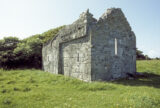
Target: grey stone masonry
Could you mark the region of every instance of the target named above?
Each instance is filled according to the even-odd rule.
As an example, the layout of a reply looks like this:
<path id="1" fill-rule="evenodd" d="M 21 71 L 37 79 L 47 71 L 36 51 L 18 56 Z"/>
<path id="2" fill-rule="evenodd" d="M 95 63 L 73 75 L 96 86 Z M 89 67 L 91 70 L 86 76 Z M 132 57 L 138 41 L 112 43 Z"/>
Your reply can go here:
<path id="1" fill-rule="evenodd" d="M 62 74 L 66 76 L 69 76 L 77 78 L 81 80 L 87 81 L 106 80 L 111 80 L 128 77 L 128 75 L 136 73 L 136 39 L 135 35 L 132 30 L 123 13 L 120 8 L 112 8 L 107 10 L 107 12 L 102 15 L 98 21 L 93 16 L 88 10 L 80 15 L 79 19 L 74 22 L 73 24 L 65 26 L 54 38 L 43 45 L 42 53 L 43 61 L 43 67 L 45 71 L 50 72 L 56 74 Z"/>

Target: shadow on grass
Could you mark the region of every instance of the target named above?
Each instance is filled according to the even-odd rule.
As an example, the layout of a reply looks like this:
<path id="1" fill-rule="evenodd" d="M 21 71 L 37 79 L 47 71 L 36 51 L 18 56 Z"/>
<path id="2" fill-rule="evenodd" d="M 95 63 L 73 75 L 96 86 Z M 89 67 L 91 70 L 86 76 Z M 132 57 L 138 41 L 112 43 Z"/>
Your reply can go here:
<path id="1" fill-rule="evenodd" d="M 113 83 L 125 85 L 132 86 L 147 86 L 156 88 L 160 88 L 160 75 L 154 74 L 150 72 L 143 72 L 143 75 L 138 75 L 134 77 L 135 78 L 128 80 L 130 79 L 122 79 L 111 82 Z"/>

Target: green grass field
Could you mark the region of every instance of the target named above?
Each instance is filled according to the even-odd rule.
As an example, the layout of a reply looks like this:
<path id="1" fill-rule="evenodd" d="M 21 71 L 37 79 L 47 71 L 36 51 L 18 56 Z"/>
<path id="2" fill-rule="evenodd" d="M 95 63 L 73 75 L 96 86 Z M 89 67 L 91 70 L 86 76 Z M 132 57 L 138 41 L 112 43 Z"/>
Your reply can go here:
<path id="1" fill-rule="evenodd" d="M 41 71 L 42 70 L 15 70 L 7 71 L 0 69 L 0 108 L 160 108 L 160 61 L 156 60 L 151 61 L 137 61 L 137 72 L 141 72 L 144 73 L 145 77 L 135 78 L 137 79 L 128 80 L 124 79 L 111 82 L 96 82 L 88 83 L 71 78 L 65 77 L 61 75 L 56 75 Z"/>

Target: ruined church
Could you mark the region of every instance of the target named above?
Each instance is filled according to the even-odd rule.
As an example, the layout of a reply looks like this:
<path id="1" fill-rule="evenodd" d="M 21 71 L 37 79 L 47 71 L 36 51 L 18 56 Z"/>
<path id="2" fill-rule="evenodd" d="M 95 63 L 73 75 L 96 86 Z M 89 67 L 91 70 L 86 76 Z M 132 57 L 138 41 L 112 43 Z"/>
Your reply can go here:
<path id="1" fill-rule="evenodd" d="M 136 74 L 136 37 L 123 13 L 120 8 L 110 8 L 99 18 L 99 20 L 95 19 L 92 14 L 88 10 L 80 15 L 79 19 L 74 22 L 70 25 L 67 25 L 59 31 L 59 32 L 54 38 L 43 45 L 42 53 L 43 63 L 43 67 L 45 71 L 50 72 L 56 74 L 62 74 L 66 76 L 74 77 L 84 81 L 108 80 L 112 80 L 126 77 L 130 74 Z"/>

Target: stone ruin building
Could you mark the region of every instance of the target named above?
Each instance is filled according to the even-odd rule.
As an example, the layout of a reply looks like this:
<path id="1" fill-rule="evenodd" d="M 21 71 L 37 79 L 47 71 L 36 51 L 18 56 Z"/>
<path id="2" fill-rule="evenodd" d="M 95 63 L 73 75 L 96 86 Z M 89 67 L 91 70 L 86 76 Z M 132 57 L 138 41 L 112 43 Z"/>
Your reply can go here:
<path id="1" fill-rule="evenodd" d="M 99 18 L 99 20 L 95 19 L 92 14 L 88 10 L 80 15 L 79 19 L 74 22 L 73 24 L 65 26 L 64 28 L 59 31 L 59 32 L 54 38 L 43 45 L 42 53 L 43 59 L 43 66 L 44 70 L 56 74 L 62 74 L 68 76 L 74 77 L 80 79 L 84 81 L 107 80 L 112 80 L 120 78 L 124 78 L 131 74 L 131 75 L 136 73 L 136 39 L 135 35 L 132 30 L 123 13 L 120 8 L 111 8 Z"/>

